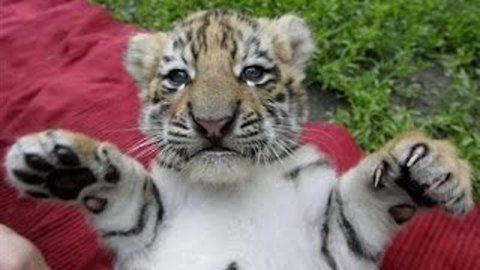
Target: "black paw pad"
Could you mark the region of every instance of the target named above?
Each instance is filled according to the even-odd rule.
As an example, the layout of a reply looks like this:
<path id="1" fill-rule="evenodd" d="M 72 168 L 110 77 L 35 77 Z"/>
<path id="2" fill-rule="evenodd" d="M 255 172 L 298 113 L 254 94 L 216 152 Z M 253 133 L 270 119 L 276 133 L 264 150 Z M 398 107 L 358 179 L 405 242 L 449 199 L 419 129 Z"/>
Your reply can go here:
<path id="1" fill-rule="evenodd" d="M 427 195 L 427 190 L 429 187 L 428 185 L 419 183 L 419 182 L 412 179 L 410 174 L 408 171 L 404 171 L 402 174 L 395 182 L 408 193 L 414 202 L 419 205 L 430 207 L 437 205 L 435 201 Z"/>
<path id="2" fill-rule="evenodd" d="M 50 196 L 46 193 L 38 191 L 25 191 L 25 193 L 29 196 L 34 198 L 41 199 L 49 198 Z"/>
<path id="3" fill-rule="evenodd" d="M 54 153 L 57 157 L 60 163 L 65 166 L 78 166 L 80 165 L 80 161 L 78 156 L 69 148 L 65 146 L 60 145 L 56 145 L 53 151 Z"/>
<path id="4" fill-rule="evenodd" d="M 96 197 L 90 196 L 86 196 L 83 200 L 83 202 L 86 208 L 91 211 L 91 212 L 96 214 L 102 212 L 105 208 L 106 207 L 108 202 L 107 199 Z"/>
<path id="5" fill-rule="evenodd" d="M 81 190 L 87 186 L 92 184 L 96 182 L 96 178 L 90 170 L 86 168 L 77 168 L 79 169 L 61 170 L 56 170 L 51 172 L 47 177 L 47 186 L 52 194 L 58 198 L 67 200 L 76 199 Z"/>
<path id="6" fill-rule="evenodd" d="M 45 172 L 50 171 L 54 169 L 54 167 L 43 158 L 40 156 L 36 154 L 25 154 L 25 161 L 28 166 L 38 171 Z"/>
<path id="7" fill-rule="evenodd" d="M 110 164 L 109 164 L 107 168 L 105 176 L 104 175 L 105 181 L 106 181 L 110 183 L 116 183 L 119 181 L 120 177 L 120 175 L 117 168 L 114 165 Z"/>
<path id="8" fill-rule="evenodd" d="M 26 172 L 19 170 L 13 170 L 13 174 L 22 182 L 28 184 L 35 185 L 39 185 L 45 182 L 45 179 L 37 175 Z"/>

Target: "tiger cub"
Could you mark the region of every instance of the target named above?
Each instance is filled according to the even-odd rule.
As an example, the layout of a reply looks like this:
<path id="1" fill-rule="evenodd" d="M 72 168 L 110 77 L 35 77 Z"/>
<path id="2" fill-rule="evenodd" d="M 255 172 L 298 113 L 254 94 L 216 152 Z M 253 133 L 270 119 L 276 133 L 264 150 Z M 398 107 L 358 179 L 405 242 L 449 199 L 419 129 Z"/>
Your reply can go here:
<path id="1" fill-rule="evenodd" d="M 82 208 L 106 246 L 116 254 L 116 269 L 221 270 L 263 270 L 376 269 L 393 234 L 406 222 L 427 207 L 440 207 L 453 214 L 463 214 L 473 207 L 469 164 L 458 157 L 454 148 L 447 142 L 434 140 L 418 133 L 409 133 L 398 136 L 340 177 L 327 158 L 312 146 L 300 143 L 299 136 L 307 116 L 306 92 L 302 86 L 306 66 L 315 47 L 305 21 L 294 15 L 286 15 L 273 19 L 248 17 L 231 11 L 213 10 L 195 13 L 178 24 L 170 31 L 151 34 L 141 33 L 130 38 L 124 57 L 125 68 L 137 84 L 142 105 L 140 127 L 162 151 L 148 170 L 112 145 L 81 134 L 63 130 L 48 130 L 19 138 L 6 155 L 6 165 L 10 183 L 27 196 L 74 202 Z"/>

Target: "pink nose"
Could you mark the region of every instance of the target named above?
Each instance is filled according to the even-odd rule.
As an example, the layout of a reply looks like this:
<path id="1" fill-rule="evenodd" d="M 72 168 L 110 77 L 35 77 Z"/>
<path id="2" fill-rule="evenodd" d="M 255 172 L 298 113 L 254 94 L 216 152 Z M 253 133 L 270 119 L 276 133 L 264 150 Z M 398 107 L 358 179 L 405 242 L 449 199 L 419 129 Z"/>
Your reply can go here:
<path id="1" fill-rule="evenodd" d="M 188 104 L 189 110 L 189 116 L 193 123 L 193 127 L 196 132 L 200 135 L 214 144 L 221 144 L 224 137 L 231 133 L 234 125 L 236 121 L 238 114 L 240 104 L 238 101 L 237 108 L 230 114 L 225 113 L 223 116 L 214 116 L 206 114 L 200 110 L 200 113 L 196 114 L 193 109 L 191 103 Z"/>
<path id="2" fill-rule="evenodd" d="M 195 122 L 196 126 L 196 130 L 203 136 L 208 139 L 216 142 L 216 141 L 220 140 L 227 135 L 230 131 L 231 126 L 233 118 L 225 118 L 218 120 L 210 120 L 196 119 Z"/>
<path id="3" fill-rule="evenodd" d="M 222 130 L 226 125 L 228 123 L 229 119 L 224 119 L 220 120 L 216 120 L 212 121 L 206 120 L 197 120 L 198 125 L 205 130 L 204 135 L 208 137 L 221 137 L 223 132 L 222 131 Z"/>

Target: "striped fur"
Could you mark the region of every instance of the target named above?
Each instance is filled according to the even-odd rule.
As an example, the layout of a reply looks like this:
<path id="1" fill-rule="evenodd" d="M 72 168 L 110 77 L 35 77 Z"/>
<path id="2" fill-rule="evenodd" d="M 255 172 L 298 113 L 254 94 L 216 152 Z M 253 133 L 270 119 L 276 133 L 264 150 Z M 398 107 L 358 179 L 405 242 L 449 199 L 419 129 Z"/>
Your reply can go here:
<path id="1" fill-rule="evenodd" d="M 163 150 L 162 155 L 152 163 L 150 172 L 112 145 L 81 134 L 62 130 L 45 131 L 21 137 L 8 151 L 5 161 L 9 182 L 23 194 L 37 198 L 70 201 L 82 208 L 106 246 L 116 254 L 115 269 L 222 270 L 262 270 L 377 269 L 385 248 L 396 231 L 420 211 L 428 207 L 440 207 L 455 215 L 465 213 L 473 207 L 469 164 L 459 158 L 450 144 L 434 140 L 417 133 L 409 133 L 398 136 L 377 152 L 368 156 L 347 174 L 337 176 L 328 159 L 311 146 L 298 144 L 300 126 L 306 118 L 305 93 L 301 85 L 306 63 L 312 51 L 312 43 L 308 29 L 300 18 L 288 15 L 275 19 L 252 18 L 228 11 L 214 10 L 193 14 L 169 32 L 137 35 L 131 39 L 125 55 L 126 67 L 139 86 L 143 108 L 141 127 Z M 206 127 L 199 128 L 198 119 L 222 123 L 222 129 L 210 132 Z M 226 126 L 231 132 L 221 140 L 204 134 L 220 134 Z M 227 153 L 205 149 L 209 144 L 230 149 Z"/>
<path id="2" fill-rule="evenodd" d="M 270 163 L 291 153 L 298 145 L 300 126 L 307 118 L 306 95 L 302 83 L 304 76 L 304 70 L 313 48 L 309 30 L 301 19 L 290 14 L 273 20 L 252 18 L 231 11 L 213 10 L 193 14 L 170 31 L 153 34 L 139 34 L 131 39 L 125 57 L 125 66 L 138 84 L 143 105 L 142 128 L 163 149 L 162 164 L 171 167 L 182 167 L 184 172 L 196 181 L 219 182 L 226 181 L 215 176 L 218 167 L 231 168 L 231 174 L 238 174 L 252 163 Z M 209 157 L 195 155 L 202 149 L 209 144 L 194 131 L 191 115 L 204 119 L 221 119 L 236 112 L 237 120 L 232 132 L 223 141 L 223 146 L 233 150 L 235 154 L 214 163 Z M 256 82 L 246 80 L 242 73 L 247 67 L 260 67 L 265 74 Z M 173 70 L 181 70 L 187 74 L 189 79 L 181 85 L 173 85 L 170 76 Z"/>

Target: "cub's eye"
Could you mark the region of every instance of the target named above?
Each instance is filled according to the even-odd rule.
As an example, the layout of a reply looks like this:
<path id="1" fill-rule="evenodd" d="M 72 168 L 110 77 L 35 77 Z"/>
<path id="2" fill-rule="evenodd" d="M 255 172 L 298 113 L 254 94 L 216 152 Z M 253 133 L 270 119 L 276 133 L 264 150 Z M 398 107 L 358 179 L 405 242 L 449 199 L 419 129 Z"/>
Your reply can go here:
<path id="1" fill-rule="evenodd" d="M 257 84 L 260 84 L 264 78 L 266 74 L 266 72 L 262 67 L 258 66 L 250 66 L 243 69 L 242 74 L 243 79 L 249 82 Z"/>
<path id="2" fill-rule="evenodd" d="M 166 78 L 171 86 L 177 88 L 187 83 L 190 79 L 190 78 L 186 71 L 178 69 L 174 69 L 167 74 Z"/>

